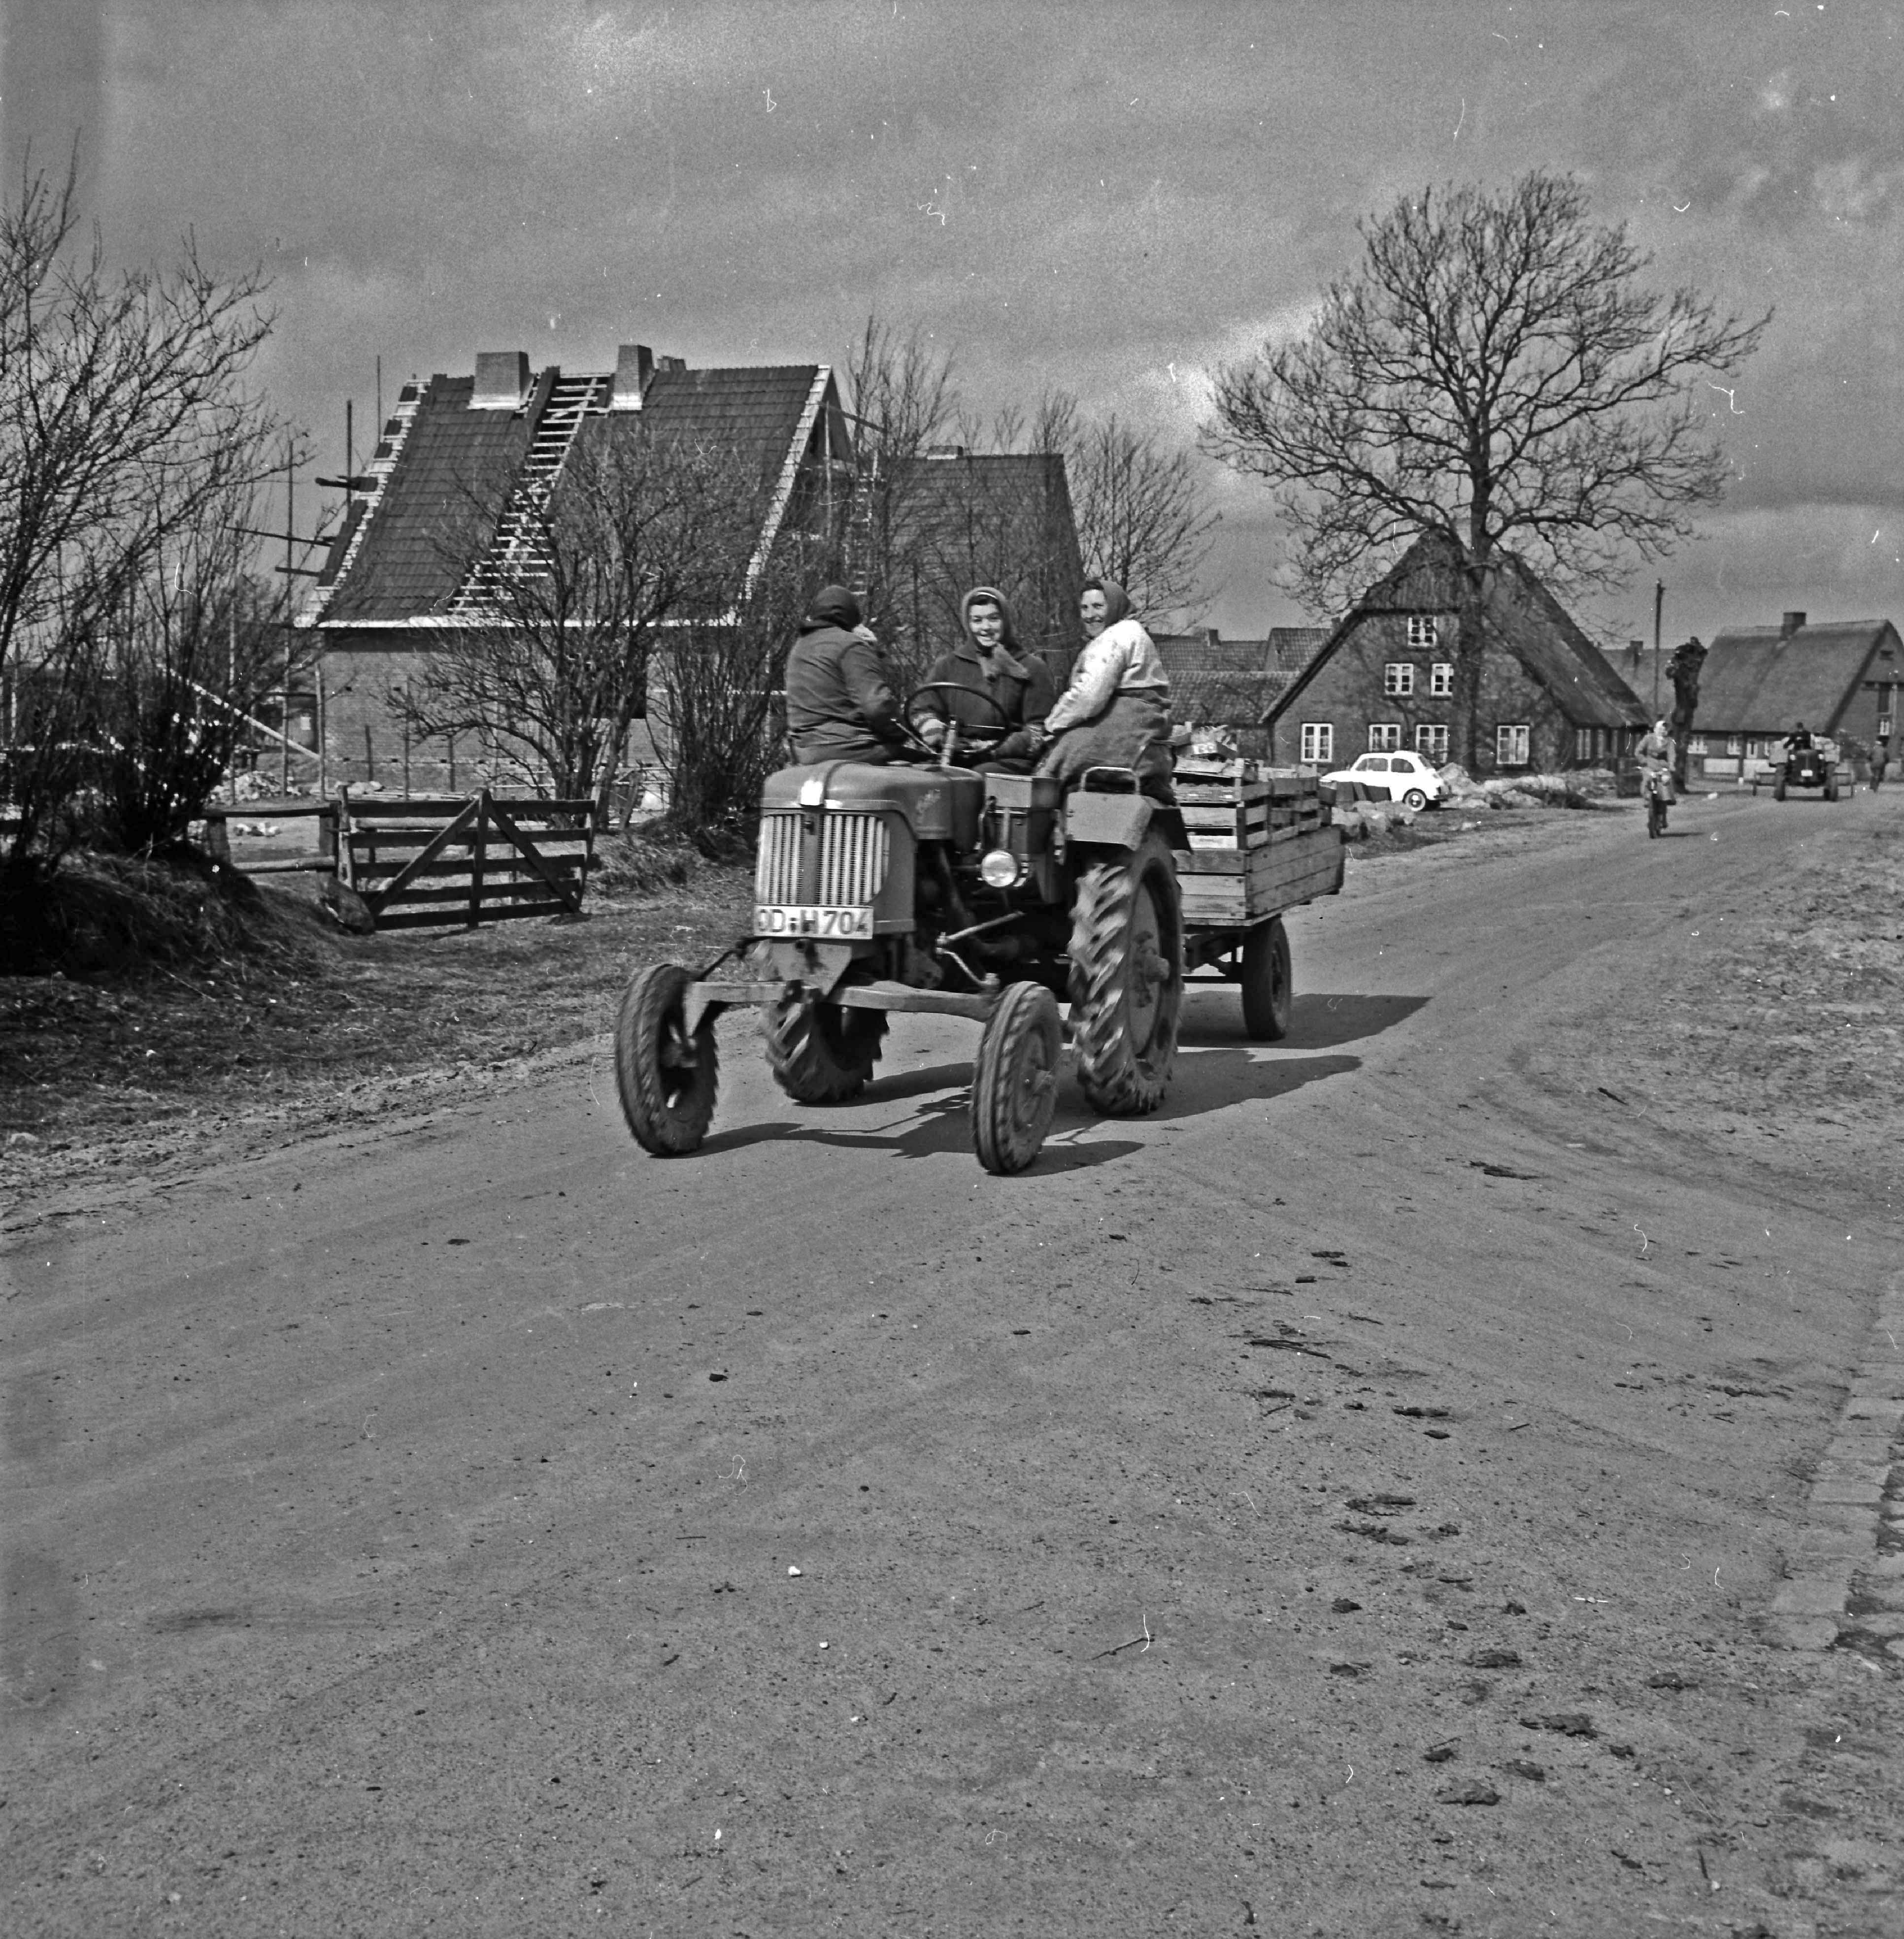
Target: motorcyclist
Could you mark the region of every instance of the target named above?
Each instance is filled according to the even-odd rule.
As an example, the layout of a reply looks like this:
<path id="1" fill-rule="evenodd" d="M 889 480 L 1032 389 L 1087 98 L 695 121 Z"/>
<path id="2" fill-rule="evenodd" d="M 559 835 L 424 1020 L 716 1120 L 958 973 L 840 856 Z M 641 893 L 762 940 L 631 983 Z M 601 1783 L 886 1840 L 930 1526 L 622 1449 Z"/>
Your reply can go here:
<path id="1" fill-rule="evenodd" d="M 1640 768 L 1644 789 L 1649 791 L 1663 784 L 1663 799 L 1672 799 L 1671 778 L 1676 763 L 1677 750 L 1665 718 L 1658 719 L 1634 749 Z"/>
<path id="2" fill-rule="evenodd" d="M 842 759 L 882 763 L 894 759 L 907 744 L 891 672 L 873 635 L 862 625 L 861 610 L 848 588 L 831 584 L 815 595 L 787 659 L 785 676 L 787 726 L 798 764 Z"/>

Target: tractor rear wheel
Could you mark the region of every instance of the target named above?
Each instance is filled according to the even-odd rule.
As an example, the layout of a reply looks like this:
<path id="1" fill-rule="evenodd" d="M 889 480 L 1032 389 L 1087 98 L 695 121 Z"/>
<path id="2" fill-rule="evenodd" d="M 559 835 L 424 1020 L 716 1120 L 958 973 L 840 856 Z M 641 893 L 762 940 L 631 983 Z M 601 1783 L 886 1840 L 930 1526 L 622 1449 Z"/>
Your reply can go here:
<path id="1" fill-rule="evenodd" d="M 1244 938 L 1241 966 L 1241 988 L 1245 1032 L 1253 1040 L 1278 1042 L 1286 1036 L 1290 1024 L 1293 996 L 1293 973 L 1287 932 L 1280 916 L 1251 930 Z"/>
<path id="2" fill-rule="evenodd" d="M 816 1104 L 845 1102 L 858 1095 L 871 1079 L 888 1026 L 885 1012 L 807 1000 L 783 1000 L 764 1012 L 763 1031 L 767 1061 L 775 1080 L 787 1094 L 801 1103 Z"/>
<path id="3" fill-rule="evenodd" d="M 719 1064 L 711 1018 L 690 1036 L 685 1027 L 684 995 L 693 977 L 678 964 L 663 964 L 641 970 L 631 979 L 620 1007 L 614 1032 L 615 1067 L 620 1103 L 629 1128 L 643 1148 L 656 1155 L 681 1155 L 696 1149 L 705 1138 L 714 1111 Z"/>
<path id="4" fill-rule="evenodd" d="M 1827 769 L 1823 791 L 1825 801 L 1835 803 L 1839 798 L 1839 791 L 1835 771 Z"/>
<path id="5" fill-rule="evenodd" d="M 1180 902 L 1171 850 L 1154 830 L 1130 854 L 1090 867 L 1080 879 L 1074 902 L 1068 988 L 1080 1086 L 1092 1107 L 1107 1115 L 1135 1116 L 1155 1110 L 1162 1101 L 1174 1058 L 1184 980 Z"/>
<path id="6" fill-rule="evenodd" d="M 1056 999 L 1041 985 L 1019 982 L 1007 987 L 986 1024 L 975 1066 L 972 1105 L 974 1148 L 981 1165 L 994 1175 L 1008 1176 L 1025 1170 L 1036 1160 L 1051 1125 L 1056 1107 L 1062 1030 Z"/>

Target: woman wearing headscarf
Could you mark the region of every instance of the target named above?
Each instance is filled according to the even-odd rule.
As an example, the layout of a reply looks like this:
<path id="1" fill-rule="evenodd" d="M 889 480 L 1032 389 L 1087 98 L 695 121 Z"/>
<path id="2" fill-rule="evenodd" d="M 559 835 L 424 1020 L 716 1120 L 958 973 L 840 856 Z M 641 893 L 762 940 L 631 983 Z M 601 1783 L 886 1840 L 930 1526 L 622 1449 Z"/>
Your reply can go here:
<path id="1" fill-rule="evenodd" d="M 961 730 L 996 729 L 1003 720 L 1013 730 L 974 764 L 983 770 L 1014 773 L 1029 772 L 1036 756 L 1043 725 L 1053 702 L 1056 686 L 1041 656 L 1022 652 L 1016 641 L 1010 607 L 998 588 L 979 585 L 966 593 L 960 607 L 964 636 L 958 645 L 934 662 L 926 675 L 927 683 L 944 683 L 916 703 L 920 726 L 927 739 L 942 741 L 948 722 L 956 722 Z"/>
<path id="2" fill-rule="evenodd" d="M 1045 724 L 1050 740 L 1036 772 L 1055 777 L 1067 788 L 1074 786 L 1086 769 L 1095 765 L 1135 769 L 1144 782 L 1167 784 L 1172 766 L 1168 747 L 1171 727 L 1169 681 L 1153 641 L 1135 616 L 1123 587 L 1105 579 L 1087 580 L 1080 598 L 1080 618 L 1087 643 L 1076 662 L 1068 687 L 1051 710 Z"/>

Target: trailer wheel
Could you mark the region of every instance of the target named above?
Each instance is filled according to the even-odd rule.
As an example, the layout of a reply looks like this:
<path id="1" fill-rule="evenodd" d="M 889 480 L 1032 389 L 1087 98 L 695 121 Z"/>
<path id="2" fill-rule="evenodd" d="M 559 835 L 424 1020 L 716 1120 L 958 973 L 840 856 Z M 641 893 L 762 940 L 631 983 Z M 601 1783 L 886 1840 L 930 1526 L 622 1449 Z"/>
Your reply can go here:
<path id="1" fill-rule="evenodd" d="M 1287 933 L 1281 917 L 1251 930 L 1245 936 L 1241 956 L 1241 987 L 1245 1033 L 1254 1040 L 1272 1042 L 1283 1040 L 1289 1030 L 1293 1001 L 1293 971 Z"/>
<path id="2" fill-rule="evenodd" d="M 693 979 L 685 967 L 670 963 L 642 969 L 631 979 L 620 1007 L 614 1032 L 615 1067 L 620 1103 L 629 1130 L 644 1149 L 656 1155 L 682 1155 L 701 1145 L 712 1119 L 717 1088 L 718 1061 L 712 1018 L 706 1018 L 691 1036 L 685 1030 L 684 994 Z"/>
<path id="3" fill-rule="evenodd" d="M 818 1104 L 848 1101 L 864 1090 L 873 1076 L 888 1023 L 885 1012 L 806 1000 L 784 999 L 763 1013 L 763 1033 L 768 1064 L 776 1082 L 787 1094 L 800 1103 Z"/>
<path id="4" fill-rule="evenodd" d="M 1041 985 L 1019 982 L 1006 988 L 985 1027 L 975 1065 L 972 1106 L 974 1146 L 980 1165 L 995 1175 L 1009 1176 L 1026 1170 L 1038 1156 L 1055 1114 L 1062 1031 L 1056 999 Z"/>
<path id="5" fill-rule="evenodd" d="M 1171 851 L 1154 830 L 1130 854 L 1091 866 L 1079 881 L 1074 903 L 1068 988 L 1080 1086 L 1092 1107 L 1107 1115 L 1137 1116 L 1156 1110 L 1162 1102 L 1174 1057 L 1184 979 L 1180 901 Z"/>

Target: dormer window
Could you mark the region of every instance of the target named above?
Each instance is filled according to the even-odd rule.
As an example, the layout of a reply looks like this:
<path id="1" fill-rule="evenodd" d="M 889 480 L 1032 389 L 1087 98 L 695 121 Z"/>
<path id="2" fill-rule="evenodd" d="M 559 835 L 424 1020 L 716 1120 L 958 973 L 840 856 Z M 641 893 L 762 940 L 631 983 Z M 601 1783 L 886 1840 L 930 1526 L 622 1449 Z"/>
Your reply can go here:
<path id="1" fill-rule="evenodd" d="M 1410 650 L 1432 650 L 1439 643 L 1439 621 L 1436 616 L 1429 615 L 1410 615 L 1406 620 L 1406 644 Z"/>

